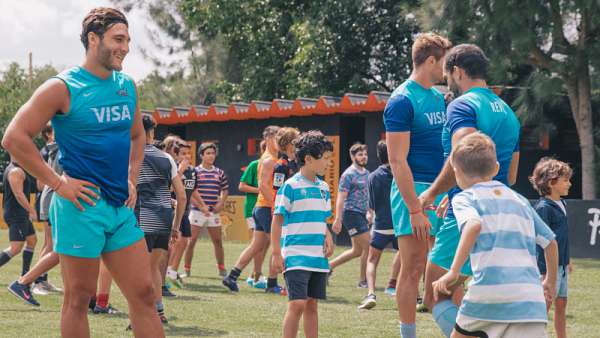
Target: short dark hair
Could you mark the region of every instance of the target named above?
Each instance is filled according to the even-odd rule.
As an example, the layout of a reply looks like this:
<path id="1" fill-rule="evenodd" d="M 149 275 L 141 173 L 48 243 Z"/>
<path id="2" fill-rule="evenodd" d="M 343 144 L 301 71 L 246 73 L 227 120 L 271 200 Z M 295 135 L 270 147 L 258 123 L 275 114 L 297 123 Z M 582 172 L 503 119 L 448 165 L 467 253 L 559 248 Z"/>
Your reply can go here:
<path id="1" fill-rule="evenodd" d="M 305 156 L 309 155 L 316 159 L 320 159 L 326 151 L 333 152 L 333 143 L 321 132 L 317 130 L 312 130 L 307 132 L 302 133 L 294 142 L 296 149 L 296 161 L 300 167 L 305 165 Z"/>
<path id="2" fill-rule="evenodd" d="M 82 23 L 82 32 L 80 36 L 81 41 L 87 51 L 89 46 L 88 33 L 93 32 L 99 36 L 102 39 L 104 33 L 110 29 L 114 24 L 122 23 L 128 26 L 128 22 L 124 14 L 117 9 L 105 7 L 99 7 L 91 10 L 85 17 Z"/>
<path id="3" fill-rule="evenodd" d="M 389 163 L 387 149 L 386 141 L 384 140 L 380 140 L 377 145 L 377 156 L 381 164 L 387 164 Z"/>
<path id="4" fill-rule="evenodd" d="M 349 151 L 351 155 L 351 156 L 355 156 L 358 152 L 363 151 L 367 151 L 367 147 L 366 145 L 359 142 L 357 142 L 351 146 Z"/>
<path id="5" fill-rule="evenodd" d="M 41 135 L 45 142 L 48 142 L 49 138 L 49 135 L 53 133 L 53 129 L 51 124 L 49 121 L 44 127 L 42 130 Z"/>
<path id="6" fill-rule="evenodd" d="M 198 151 L 198 155 L 201 156 L 203 156 L 205 151 L 209 149 L 213 149 L 216 153 L 217 151 L 217 147 L 215 143 L 211 142 L 203 142 L 200 146 Z"/>
<path id="7" fill-rule="evenodd" d="M 559 178 L 564 177 L 569 179 L 572 177 L 573 171 L 569 164 L 555 159 L 551 157 L 544 157 L 536 164 L 532 176 L 528 178 L 537 192 L 542 196 L 546 196 L 551 194 L 551 189 L 550 184 L 555 184 Z"/>
<path id="8" fill-rule="evenodd" d="M 486 79 L 489 64 L 489 60 L 481 48 L 473 44 L 461 44 L 454 47 L 446 54 L 445 63 L 445 71 L 450 74 L 455 66 L 464 70 L 469 77 L 473 79 Z"/>
<path id="9" fill-rule="evenodd" d="M 144 113 L 142 119 L 144 130 L 147 132 L 155 128 L 156 126 L 156 122 L 152 115 Z"/>

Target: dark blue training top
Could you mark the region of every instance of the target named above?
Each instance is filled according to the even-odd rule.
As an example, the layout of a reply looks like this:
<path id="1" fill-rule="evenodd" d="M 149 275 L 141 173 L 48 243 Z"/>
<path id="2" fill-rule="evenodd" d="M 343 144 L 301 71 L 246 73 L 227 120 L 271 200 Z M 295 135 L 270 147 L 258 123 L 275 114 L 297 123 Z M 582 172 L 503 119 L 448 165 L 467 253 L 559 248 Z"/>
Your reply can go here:
<path id="1" fill-rule="evenodd" d="M 558 202 L 542 197 L 537 202 L 534 207 L 542 220 L 549 226 L 556 236 L 556 240 L 558 245 L 559 257 L 558 266 L 567 266 L 570 262 L 568 231 L 568 217 L 557 203 L 562 203 L 566 209 L 566 204 L 562 199 Z M 544 251 L 541 247 L 537 246 L 537 260 L 539 269 L 541 274 L 546 274 L 546 264 L 544 255 Z"/>
<path id="2" fill-rule="evenodd" d="M 393 229 L 390 202 L 390 190 L 393 178 L 393 176 L 389 165 L 381 165 L 376 170 L 369 174 L 368 178 L 369 192 L 369 206 L 375 213 L 374 230 L 389 230 Z"/>

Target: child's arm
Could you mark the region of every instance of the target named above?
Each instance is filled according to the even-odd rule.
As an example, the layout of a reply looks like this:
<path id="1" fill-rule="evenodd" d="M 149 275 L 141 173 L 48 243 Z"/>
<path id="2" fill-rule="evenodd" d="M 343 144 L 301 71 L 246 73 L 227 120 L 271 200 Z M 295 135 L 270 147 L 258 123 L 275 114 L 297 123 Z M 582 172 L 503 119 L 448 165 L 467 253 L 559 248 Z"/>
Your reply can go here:
<path id="1" fill-rule="evenodd" d="M 281 238 L 281 229 L 283 222 L 283 216 L 279 214 L 274 214 L 273 217 L 271 227 L 271 234 L 272 256 L 273 262 L 275 269 L 279 272 L 283 272 L 285 268 L 283 258 L 281 254 L 281 248 L 280 244 Z"/>
<path id="2" fill-rule="evenodd" d="M 335 218 L 334 222 L 332 226 L 332 230 L 337 234 L 339 234 L 341 230 L 343 217 L 344 203 L 348 195 L 348 191 L 338 191 L 338 193 L 336 201 L 336 211 Z"/>
<path id="3" fill-rule="evenodd" d="M 439 293 L 447 294 L 451 293 L 448 288 L 454 284 L 458 280 L 460 273 L 462 267 L 466 261 L 475 243 L 475 242 L 481 231 L 481 224 L 479 220 L 472 219 L 466 222 L 463 228 L 457 250 L 450 271 L 433 283 L 434 297 L 437 301 Z"/>
<path id="4" fill-rule="evenodd" d="M 544 249 L 544 253 L 546 264 L 547 272 L 544 280 L 542 284 L 543 286 L 546 299 L 548 302 L 552 302 L 554 300 L 556 293 L 556 287 L 558 264 L 558 246 L 556 240 L 552 240 L 548 246 Z"/>

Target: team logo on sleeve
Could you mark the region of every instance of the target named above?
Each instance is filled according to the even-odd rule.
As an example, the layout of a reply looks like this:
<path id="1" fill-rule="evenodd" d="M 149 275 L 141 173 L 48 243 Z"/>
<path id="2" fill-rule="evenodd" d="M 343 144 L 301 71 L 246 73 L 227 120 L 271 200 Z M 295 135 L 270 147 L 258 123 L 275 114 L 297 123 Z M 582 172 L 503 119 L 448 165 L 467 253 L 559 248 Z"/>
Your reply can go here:
<path id="1" fill-rule="evenodd" d="M 276 187 L 280 187 L 284 184 L 285 178 L 285 174 L 281 173 L 274 173 L 273 181 L 273 185 Z"/>

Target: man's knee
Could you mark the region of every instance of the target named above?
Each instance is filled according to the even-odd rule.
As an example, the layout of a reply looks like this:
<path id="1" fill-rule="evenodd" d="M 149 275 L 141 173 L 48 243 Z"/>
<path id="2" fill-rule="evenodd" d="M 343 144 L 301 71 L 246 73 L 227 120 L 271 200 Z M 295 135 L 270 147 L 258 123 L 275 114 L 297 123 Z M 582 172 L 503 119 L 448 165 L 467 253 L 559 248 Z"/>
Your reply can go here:
<path id="1" fill-rule="evenodd" d="M 68 310 L 78 312 L 86 312 L 89 305 L 90 300 L 95 294 L 96 290 L 94 285 L 86 285 L 79 283 L 73 283 L 72 287 L 68 289 L 65 289 L 64 300 L 64 305 Z"/>

